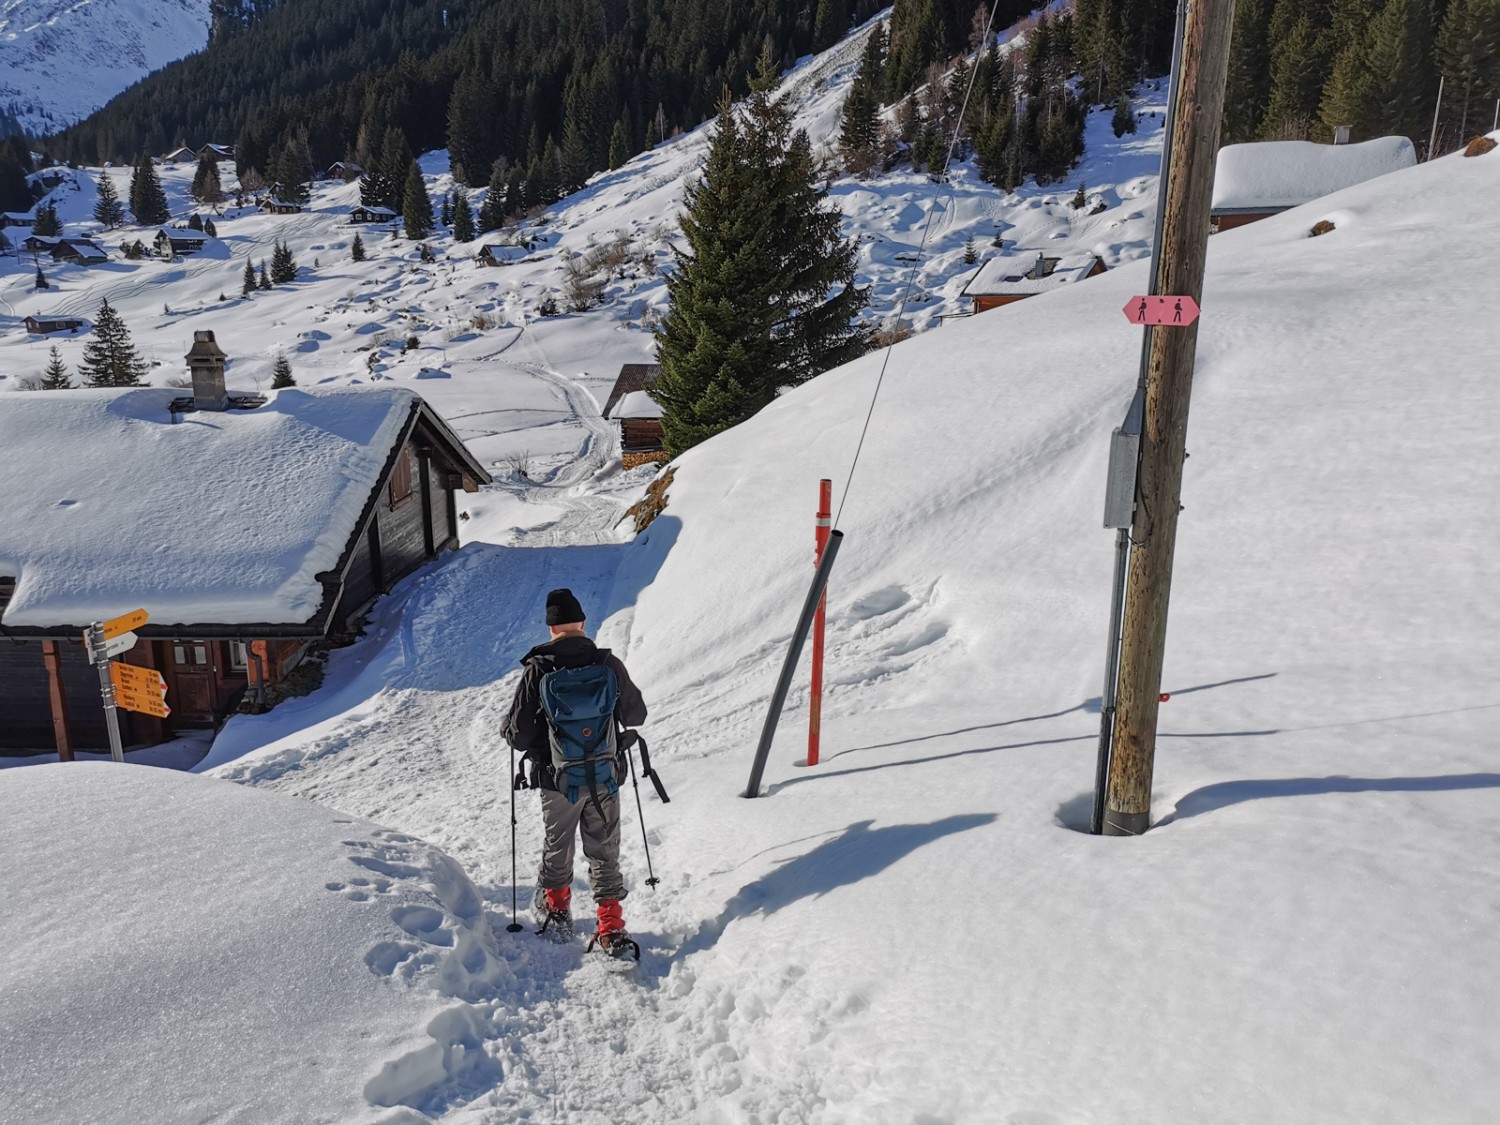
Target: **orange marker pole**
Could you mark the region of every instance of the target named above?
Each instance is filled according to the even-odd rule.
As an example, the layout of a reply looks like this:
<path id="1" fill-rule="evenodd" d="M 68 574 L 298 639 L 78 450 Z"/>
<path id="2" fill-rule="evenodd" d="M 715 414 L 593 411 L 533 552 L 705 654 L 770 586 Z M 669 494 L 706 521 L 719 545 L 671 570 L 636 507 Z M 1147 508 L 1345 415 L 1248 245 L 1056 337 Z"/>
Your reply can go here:
<path id="1" fill-rule="evenodd" d="M 827 595 L 825 589 L 817 609 L 813 628 L 812 675 L 807 766 L 816 766 L 819 760 L 820 733 Z M 830 535 L 831 525 L 831 480 L 823 479 L 820 483 L 820 495 L 815 534 L 816 547 L 814 565 L 820 563 Z"/>

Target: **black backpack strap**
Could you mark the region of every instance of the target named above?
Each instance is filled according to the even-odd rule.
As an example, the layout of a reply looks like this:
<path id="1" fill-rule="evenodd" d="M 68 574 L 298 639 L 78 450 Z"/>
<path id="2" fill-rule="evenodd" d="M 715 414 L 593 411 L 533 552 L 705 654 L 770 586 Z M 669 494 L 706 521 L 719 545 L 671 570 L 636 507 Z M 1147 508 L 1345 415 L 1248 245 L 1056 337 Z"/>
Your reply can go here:
<path id="1" fill-rule="evenodd" d="M 642 775 L 650 780 L 660 800 L 664 803 L 670 803 L 670 799 L 662 782 L 650 762 L 648 745 L 637 730 L 621 728 L 618 738 L 618 744 L 621 755 L 626 755 L 631 747 L 639 745 Z"/>

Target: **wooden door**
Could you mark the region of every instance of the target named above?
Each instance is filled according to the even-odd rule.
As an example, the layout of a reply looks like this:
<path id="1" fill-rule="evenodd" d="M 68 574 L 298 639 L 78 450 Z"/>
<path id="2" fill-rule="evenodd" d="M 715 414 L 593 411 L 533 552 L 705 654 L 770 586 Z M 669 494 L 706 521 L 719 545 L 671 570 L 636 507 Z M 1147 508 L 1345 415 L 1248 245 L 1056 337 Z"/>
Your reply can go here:
<path id="1" fill-rule="evenodd" d="M 218 677 L 215 661 L 217 646 L 205 641 L 177 640 L 168 645 L 173 689 L 169 697 L 173 727 L 210 727 L 215 724 L 217 703 L 216 685 Z"/>

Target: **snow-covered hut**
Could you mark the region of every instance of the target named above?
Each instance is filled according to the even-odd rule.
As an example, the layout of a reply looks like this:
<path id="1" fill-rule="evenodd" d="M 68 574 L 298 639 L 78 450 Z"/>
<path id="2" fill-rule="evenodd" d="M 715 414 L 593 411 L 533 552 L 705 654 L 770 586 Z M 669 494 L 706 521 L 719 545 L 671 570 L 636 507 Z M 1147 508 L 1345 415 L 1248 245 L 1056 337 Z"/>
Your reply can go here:
<path id="1" fill-rule="evenodd" d="M 127 746 L 157 743 L 184 729 L 213 728 L 247 695 L 261 701 L 315 642 L 350 628 L 373 598 L 426 561 L 458 545 L 457 490 L 474 491 L 491 478 L 444 422 L 416 393 L 396 387 L 287 388 L 263 397 L 226 390 L 224 358 L 210 332 L 197 332 L 189 355 L 193 393 L 153 387 L 0 395 L 0 472 L 13 484 L 0 494 L 0 715 L 0 750 L 106 746 L 97 675 L 80 644 L 82 627 L 144 607 L 150 617 L 122 661 L 159 670 L 167 685 L 168 720 L 132 714 L 123 725 Z"/>
<path id="2" fill-rule="evenodd" d="M 162 163 L 166 164 L 187 163 L 195 163 L 199 157 L 193 149 L 186 146 L 182 146 L 177 149 L 165 154 L 161 158 Z"/>
<path id="3" fill-rule="evenodd" d="M 34 212 L 0 212 L 0 229 L 30 227 L 34 225 L 36 217 Z"/>
<path id="4" fill-rule="evenodd" d="M 620 423 L 622 460 L 627 469 L 649 461 L 658 461 L 664 458 L 663 409 L 650 392 L 662 370 L 658 364 L 625 364 L 606 402 L 603 417 Z"/>
<path id="5" fill-rule="evenodd" d="M 400 218 L 399 213 L 388 208 L 377 206 L 365 206 L 361 205 L 351 210 L 349 221 L 356 224 L 365 223 L 378 223 L 391 222 Z"/>
<path id="6" fill-rule="evenodd" d="M 358 179 L 367 173 L 364 167 L 352 161 L 337 161 L 329 167 L 326 174 L 328 178 L 348 182 Z"/>
<path id="7" fill-rule="evenodd" d="M 204 232 L 189 229 L 163 228 L 159 230 L 153 242 L 154 251 L 159 256 L 169 260 L 178 256 L 193 254 L 203 249 L 209 238 Z"/>
<path id="8" fill-rule="evenodd" d="M 1268 141 L 1223 146 L 1217 154 L 1211 213 L 1216 229 L 1221 231 L 1251 223 L 1393 171 L 1416 165 L 1416 149 L 1407 137 L 1382 137 L 1355 144 L 1321 144 L 1305 141 Z"/>
<path id="9" fill-rule="evenodd" d="M 498 266 L 515 263 L 523 260 L 528 254 L 527 248 L 519 245 L 496 243 L 486 243 L 482 247 L 475 259 L 484 266 Z"/>
<path id="10" fill-rule="evenodd" d="M 1089 278 L 1105 271 L 1104 261 L 1095 254 L 1078 254 L 1059 257 L 1038 253 L 1034 256 L 1000 254 L 987 259 L 964 287 L 962 295 L 972 300 L 972 311 L 976 313 L 1008 304 Z"/>
<path id="11" fill-rule="evenodd" d="M 234 146 L 210 143 L 205 145 L 198 151 L 196 158 L 200 159 L 206 156 L 218 163 L 234 160 Z"/>
<path id="12" fill-rule="evenodd" d="M 109 260 L 107 252 L 89 239 L 64 237 L 59 239 L 50 250 L 55 261 L 66 262 L 88 266 L 103 263 Z"/>

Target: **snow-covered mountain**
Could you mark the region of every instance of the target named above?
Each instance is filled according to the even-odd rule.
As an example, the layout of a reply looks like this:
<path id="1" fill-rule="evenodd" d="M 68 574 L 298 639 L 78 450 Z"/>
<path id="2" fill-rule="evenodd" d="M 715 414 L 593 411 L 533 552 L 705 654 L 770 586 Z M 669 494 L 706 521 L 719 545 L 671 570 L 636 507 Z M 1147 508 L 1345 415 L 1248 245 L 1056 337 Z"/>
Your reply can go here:
<path id="1" fill-rule="evenodd" d="M 18 119 L 27 131 L 37 135 L 54 132 L 85 117 L 149 73 L 204 48 L 209 30 L 209 0 L 4 0 L 0 5 L 0 108 Z"/>

